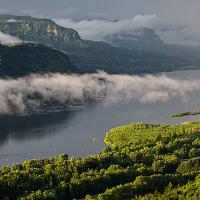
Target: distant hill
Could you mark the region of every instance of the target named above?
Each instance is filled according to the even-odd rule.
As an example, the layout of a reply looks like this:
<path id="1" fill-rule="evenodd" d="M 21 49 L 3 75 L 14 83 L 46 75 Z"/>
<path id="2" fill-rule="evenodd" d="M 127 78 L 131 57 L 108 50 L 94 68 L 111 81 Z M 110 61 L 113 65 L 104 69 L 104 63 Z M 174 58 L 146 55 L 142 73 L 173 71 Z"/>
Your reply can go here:
<path id="1" fill-rule="evenodd" d="M 76 31 L 68 28 L 61 27 L 51 20 L 47 19 L 41 19 L 33 18 L 29 16 L 24 16 L 2 15 L 0 18 L 0 29 L 3 33 L 18 37 L 22 40 L 31 41 L 52 47 L 67 53 L 69 57 L 79 70 L 83 72 L 94 72 L 99 69 L 111 73 L 148 73 L 168 71 L 179 70 L 184 68 L 188 63 L 184 59 L 180 59 L 170 55 L 165 55 L 158 52 L 148 52 L 147 50 L 139 49 L 132 49 L 115 47 L 107 43 L 102 42 L 86 41 L 82 39 Z"/>
<path id="2" fill-rule="evenodd" d="M 12 46 L 4 46 L 0 44 L 0 77 L 4 77 L 6 76 L 13 77 L 17 77 L 27 75 L 31 73 L 38 73 L 57 72 L 66 73 L 79 72 L 71 62 L 69 58 L 65 54 L 61 52 L 39 44 L 23 44 Z"/>
<path id="3" fill-rule="evenodd" d="M 164 72 L 184 69 L 189 63 L 183 59 L 177 59 L 176 57 L 165 55 L 160 53 L 156 53 L 148 51 L 131 49 L 131 50 L 121 47 L 114 47 L 106 43 L 102 42 L 87 41 L 89 48 L 78 48 L 68 51 L 73 53 L 71 53 L 70 58 L 76 65 L 81 71 L 93 72 L 97 69 L 103 70 L 109 73 L 126 74 L 136 74 L 151 73 Z"/>
<path id="4" fill-rule="evenodd" d="M 130 49 L 132 49 L 149 50 L 151 51 L 152 49 L 159 48 L 164 45 L 164 43 L 161 39 L 156 33 L 153 29 L 147 28 L 139 28 L 134 31 L 130 32 L 127 32 L 109 35 L 106 36 L 105 40 L 109 43 L 115 46 L 122 47 L 126 47 Z"/>
<path id="5" fill-rule="evenodd" d="M 200 47 L 185 46 L 181 45 L 169 44 L 165 44 L 161 39 L 154 29 L 146 28 L 139 28 L 133 32 L 128 32 L 130 33 L 124 32 L 125 33 L 114 34 L 106 36 L 105 40 L 109 43 L 115 46 L 138 50 L 148 51 L 156 53 L 160 53 L 166 55 L 176 57 L 179 59 L 183 59 L 188 61 L 192 65 L 200 65 Z"/>

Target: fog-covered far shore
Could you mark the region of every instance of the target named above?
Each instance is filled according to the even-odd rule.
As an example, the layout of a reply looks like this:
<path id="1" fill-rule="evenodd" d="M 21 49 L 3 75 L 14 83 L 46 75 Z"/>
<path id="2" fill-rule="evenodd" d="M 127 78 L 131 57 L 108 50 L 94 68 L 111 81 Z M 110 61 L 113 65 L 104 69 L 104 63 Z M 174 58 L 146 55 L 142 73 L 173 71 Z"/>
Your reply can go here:
<path id="1" fill-rule="evenodd" d="M 111 75 L 103 72 L 99 72 L 94 74 L 90 74 L 78 75 L 74 74 L 70 75 L 66 74 L 46 74 L 42 75 L 36 74 L 16 79 L 0 79 L 0 114 L 20 114 L 39 109 L 39 108 L 52 102 L 64 105 L 76 102 L 83 102 L 101 100 L 105 106 L 109 104 L 126 103 L 132 101 L 138 101 L 144 103 L 149 103 L 164 102 L 177 97 L 184 101 L 192 91 L 199 91 L 200 79 L 192 80 L 194 81 L 171 78 L 165 75 L 147 75 L 142 77 L 134 75 Z"/>

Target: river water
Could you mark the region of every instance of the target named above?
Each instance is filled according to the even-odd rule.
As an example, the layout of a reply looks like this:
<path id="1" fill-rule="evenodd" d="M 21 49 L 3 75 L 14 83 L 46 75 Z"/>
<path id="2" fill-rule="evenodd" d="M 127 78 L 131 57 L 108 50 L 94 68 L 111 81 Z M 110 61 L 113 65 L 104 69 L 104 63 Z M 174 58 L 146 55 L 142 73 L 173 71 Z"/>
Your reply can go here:
<path id="1" fill-rule="evenodd" d="M 179 97 L 173 98 L 166 102 L 154 103 L 142 103 L 134 101 L 124 104 L 120 103 L 113 105 L 103 105 L 100 103 L 89 105 L 75 107 L 68 110 L 50 111 L 30 115 L 18 116 L 0 116 L 0 165 L 6 165 L 15 162 L 21 162 L 27 159 L 34 159 L 52 156 L 65 152 L 70 155 L 80 157 L 100 152 L 104 145 L 103 139 L 107 130 L 115 126 L 127 124 L 133 122 L 165 123 L 172 124 L 190 120 L 199 120 L 200 116 L 196 116 L 179 118 L 165 118 L 169 114 L 196 110 L 200 110 L 200 92 L 193 92 L 184 100 Z M 167 76 L 184 79 L 200 79 L 200 71 L 181 71 L 168 73 Z"/>

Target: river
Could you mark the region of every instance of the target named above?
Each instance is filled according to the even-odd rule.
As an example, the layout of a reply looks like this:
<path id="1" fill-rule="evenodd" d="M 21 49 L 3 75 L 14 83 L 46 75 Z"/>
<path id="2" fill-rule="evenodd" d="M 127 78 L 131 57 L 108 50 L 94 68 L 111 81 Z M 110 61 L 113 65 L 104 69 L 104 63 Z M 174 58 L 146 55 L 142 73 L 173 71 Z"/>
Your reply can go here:
<path id="1" fill-rule="evenodd" d="M 125 104 L 123 103 L 104 105 L 100 103 L 76 107 L 69 110 L 51 111 L 21 116 L 0 116 L 0 165 L 6 165 L 15 162 L 21 162 L 27 159 L 34 159 L 58 155 L 63 152 L 78 157 L 85 156 L 91 154 L 99 153 L 102 149 L 104 145 L 103 139 L 107 130 L 113 127 L 126 124 L 133 122 L 139 122 L 160 123 L 175 124 L 183 121 L 194 120 L 199 120 L 200 116 L 196 116 L 179 118 L 165 118 L 169 114 L 196 110 L 200 110 L 200 93 L 194 92 L 183 100 L 179 97 L 172 98 L 166 102 L 154 103 L 142 103 L 134 101 Z M 200 71 L 180 71 L 178 72 L 165 73 L 168 75 L 166 76 L 185 79 L 199 79 L 200 75 Z"/>

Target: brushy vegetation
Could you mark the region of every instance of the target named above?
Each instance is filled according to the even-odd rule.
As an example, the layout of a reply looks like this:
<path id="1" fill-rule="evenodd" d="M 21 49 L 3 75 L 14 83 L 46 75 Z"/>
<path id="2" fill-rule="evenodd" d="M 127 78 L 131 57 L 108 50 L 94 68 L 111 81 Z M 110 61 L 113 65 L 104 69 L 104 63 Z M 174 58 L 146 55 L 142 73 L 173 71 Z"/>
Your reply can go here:
<path id="1" fill-rule="evenodd" d="M 170 118 L 175 117 L 181 117 L 195 115 L 199 115 L 200 113 L 200 111 L 192 111 L 190 112 L 178 113 L 169 115 L 168 117 Z"/>
<path id="2" fill-rule="evenodd" d="M 200 193 L 200 122 L 188 122 L 171 126 L 163 124 L 157 125 L 137 123 L 111 129 L 106 135 L 105 140 L 106 146 L 100 155 L 93 155 L 83 158 L 79 158 L 69 157 L 65 154 L 50 159 L 34 160 L 28 160 L 21 164 L 13 164 L 12 169 L 8 166 L 2 167 L 0 174 L 0 196 L 9 199 L 21 199 L 25 200 L 42 199 L 54 200 L 57 199 L 83 199 L 90 200 L 94 199 L 101 200 L 125 200 L 134 199 L 138 200 L 169 199 L 200 199 Z"/>

